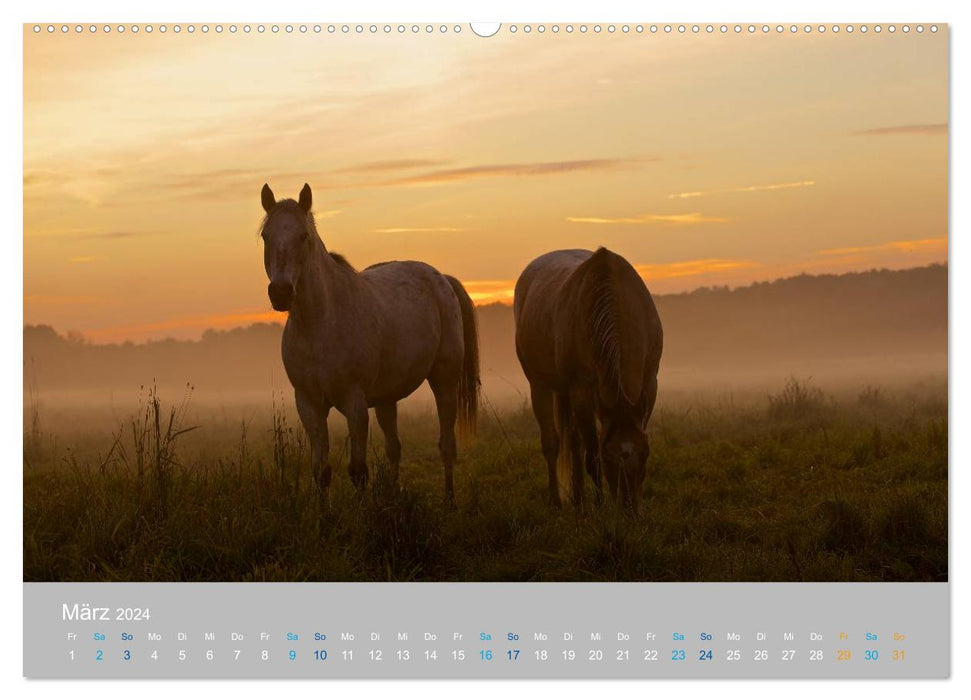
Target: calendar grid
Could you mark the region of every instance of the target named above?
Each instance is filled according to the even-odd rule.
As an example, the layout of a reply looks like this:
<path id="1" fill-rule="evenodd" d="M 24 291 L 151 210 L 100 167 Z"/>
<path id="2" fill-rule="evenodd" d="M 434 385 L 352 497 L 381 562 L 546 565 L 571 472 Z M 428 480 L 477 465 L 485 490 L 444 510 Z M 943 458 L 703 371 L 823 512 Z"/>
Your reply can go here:
<path id="1" fill-rule="evenodd" d="M 481 583 L 385 584 L 316 583 L 312 584 L 59 584 L 29 583 L 25 585 L 25 675 L 34 678 L 425 678 L 881 678 L 946 677 L 949 673 L 948 642 L 949 584 L 641 584 L 485 584 Z"/>

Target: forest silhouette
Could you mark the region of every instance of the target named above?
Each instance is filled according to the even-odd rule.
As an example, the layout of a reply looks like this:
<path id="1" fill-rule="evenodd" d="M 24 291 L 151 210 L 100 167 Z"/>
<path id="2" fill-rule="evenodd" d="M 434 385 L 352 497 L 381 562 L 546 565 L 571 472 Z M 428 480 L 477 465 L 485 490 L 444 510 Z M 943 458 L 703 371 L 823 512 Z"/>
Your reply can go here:
<path id="1" fill-rule="evenodd" d="M 680 378 L 699 374 L 730 382 L 771 370 L 805 376 L 806 368 L 823 364 L 861 363 L 875 373 L 905 371 L 946 372 L 948 268 L 945 264 L 900 270 L 876 270 L 836 275 L 802 275 L 733 289 L 704 287 L 688 293 L 655 296 L 664 327 L 664 348 L 660 377 L 669 387 Z M 43 394 L 71 391 L 126 391 L 154 381 L 161 387 L 182 387 L 190 381 L 201 398 L 213 393 L 228 401 L 234 393 L 255 394 L 289 388 L 280 357 L 281 324 L 260 323 L 226 330 L 207 329 L 197 341 L 167 339 L 142 343 L 92 344 L 75 332 L 61 334 L 46 325 L 24 326 L 25 388 Z M 515 353 L 512 308 L 501 303 L 478 307 L 484 387 L 500 393 L 503 385 L 521 386 L 522 376 Z"/>

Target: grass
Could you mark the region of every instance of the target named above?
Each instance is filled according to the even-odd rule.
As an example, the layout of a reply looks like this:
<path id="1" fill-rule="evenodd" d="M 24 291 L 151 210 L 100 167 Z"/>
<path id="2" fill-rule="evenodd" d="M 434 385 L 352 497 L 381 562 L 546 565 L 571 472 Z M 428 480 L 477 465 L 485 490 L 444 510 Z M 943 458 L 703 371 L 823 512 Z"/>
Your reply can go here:
<path id="1" fill-rule="evenodd" d="M 26 429 L 24 472 L 24 580 L 279 581 L 326 580 L 392 580 L 941 581 L 947 579 L 947 406 L 945 389 L 897 391 L 867 386 L 858 395 L 832 396 L 794 378 L 777 394 L 742 402 L 727 398 L 684 400 L 659 407 L 650 425 L 651 455 L 642 513 L 634 519 L 612 507 L 553 510 L 546 504 L 546 470 L 529 408 L 483 411 L 478 441 L 461 447 L 456 474 L 457 510 L 446 509 L 435 418 L 432 412 L 402 413 L 400 429 L 404 450 L 399 489 L 386 482 L 381 435 L 374 436 L 369 452 L 373 486 L 356 493 L 347 479 L 345 434 L 335 431 L 331 441 L 335 475 L 329 504 L 319 505 L 309 472 L 309 449 L 300 426 L 275 399 L 272 411 L 248 422 L 189 419 L 188 394 L 177 408 L 165 410 L 152 390 L 139 413 L 111 436 L 37 434 L 34 421 Z"/>

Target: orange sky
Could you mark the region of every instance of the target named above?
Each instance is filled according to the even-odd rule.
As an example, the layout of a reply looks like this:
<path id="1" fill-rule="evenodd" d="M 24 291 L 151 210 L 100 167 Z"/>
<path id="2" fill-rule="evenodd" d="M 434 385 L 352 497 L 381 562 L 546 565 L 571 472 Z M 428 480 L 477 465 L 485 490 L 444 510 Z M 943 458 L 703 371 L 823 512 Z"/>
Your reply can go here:
<path id="1" fill-rule="evenodd" d="M 912 266 L 947 260 L 947 29 L 934 34 L 680 35 L 471 35 L 240 34 L 36 35 L 25 27 L 24 122 L 24 323 L 48 323 L 61 331 L 78 330 L 97 342 L 197 336 L 204 330 L 284 317 L 270 310 L 256 229 L 261 219 L 259 188 L 268 180 L 278 197 L 295 196 L 305 180 L 312 185 L 319 230 L 329 249 L 343 252 L 358 269 L 386 259 L 420 259 L 461 278 L 476 301 L 509 300 L 516 276 L 533 257 L 552 248 L 607 246 L 631 260 L 656 294 L 715 284 L 737 285 L 794 274 Z"/>

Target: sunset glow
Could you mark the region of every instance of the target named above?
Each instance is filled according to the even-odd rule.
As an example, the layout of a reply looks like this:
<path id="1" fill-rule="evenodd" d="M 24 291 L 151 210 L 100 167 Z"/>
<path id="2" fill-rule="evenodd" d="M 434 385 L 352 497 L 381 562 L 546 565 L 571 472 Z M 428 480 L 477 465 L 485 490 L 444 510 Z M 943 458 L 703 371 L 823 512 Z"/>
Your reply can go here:
<path id="1" fill-rule="evenodd" d="M 267 181 L 279 198 L 295 197 L 305 181 L 313 187 L 317 227 L 329 250 L 342 252 L 358 270 L 385 259 L 419 259 L 462 279 L 475 303 L 511 303 L 516 277 L 531 259 L 551 249 L 608 247 L 629 259 L 656 295 L 715 285 L 740 285 L 792 275 L 917 266 L 947 261 L 947 31 L 922 35 L 608 36 L 500 35 L 484 40 L 468 33 L 423 36 L 35 34 L 24 28 L 24 322 L 80 332 L 95 342 L 199 337 L 204 330 L 286 319 L 270 309 L 257 228 L 262 218 L 259 189 Z"/>

